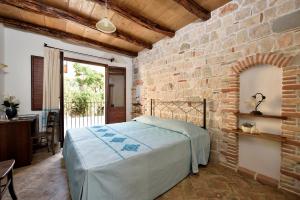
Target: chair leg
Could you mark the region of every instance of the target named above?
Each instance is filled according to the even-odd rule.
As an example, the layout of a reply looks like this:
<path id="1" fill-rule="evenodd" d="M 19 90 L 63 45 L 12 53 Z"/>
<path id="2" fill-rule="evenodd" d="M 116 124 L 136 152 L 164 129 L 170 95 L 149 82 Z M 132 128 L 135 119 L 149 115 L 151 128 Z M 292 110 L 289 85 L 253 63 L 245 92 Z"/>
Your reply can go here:
<path id="1" fill-rule="evenodd" d="M 47 135 L 46 139 L 47 145 L 48 154 L 50 151 L 50 145 L 49 140 Z"/>
<path id="2" fill-rule="evenodd" d="M 55 149 L 53 145 L 52 148 L 52 155 L 55 155 Z"/>
<path id="3" fill-rule="evenodd" d="M 53 139 L 51 142 L 51 150 L 53 155 L 55 155 L 54 141 Z"/>
<path id="4" fill-rule="evenodd" d="M 13 200 L 17 200 L 17 196 L 16 196 L 13 184 L 13 176 L 12 172 L 13 174 L 12 169 L 8 174 L 8 179 L 11 180 L 11 181 L 8 187 L 9 191 L 10 194 Z"/>

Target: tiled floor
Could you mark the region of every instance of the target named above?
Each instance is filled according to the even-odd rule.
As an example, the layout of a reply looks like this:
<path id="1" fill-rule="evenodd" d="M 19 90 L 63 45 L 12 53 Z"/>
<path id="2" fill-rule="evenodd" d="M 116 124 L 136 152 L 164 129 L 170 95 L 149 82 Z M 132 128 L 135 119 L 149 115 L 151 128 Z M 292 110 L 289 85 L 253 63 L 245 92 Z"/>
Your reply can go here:
<path id="1" fill-rule="evenodd" d="M 176 186 L 157 199 L 160 200 L 184 200 L 225 199 L 223 200 L 232 199 L 267 200 L 300 199 L 297 197 L 267 186 L 265 186 L 253 180 L 241 176 L 231 170 L 218 165 L 209 165 L 209 166 L 201 168 L 199 174 L 194 176 L 190 176 L 182 181 Z M 15 189 L 19 199 L 22 200 L 70 200 L 66 172 L 61 154 L 57 154 L 53 156 L 45 151 L 35 153 L 32 165 L 15 170 Z M 9 200 L 11 199 L 7 192 L 4 200 Z"/>

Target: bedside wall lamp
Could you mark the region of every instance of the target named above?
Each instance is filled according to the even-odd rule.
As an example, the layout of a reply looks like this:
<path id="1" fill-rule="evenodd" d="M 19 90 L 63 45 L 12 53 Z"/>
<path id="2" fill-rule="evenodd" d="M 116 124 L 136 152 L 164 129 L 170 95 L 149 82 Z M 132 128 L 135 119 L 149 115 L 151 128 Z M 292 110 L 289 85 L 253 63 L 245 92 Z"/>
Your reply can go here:
<path id="1" fill-rule="evenodd" d="M 266 95 L 265 97 L 262 93 L 257 92 L 259 93 L 257 93 L 251 97 L 254 98 L 256 101 L 258 97 L 258 102 L 256 103 L 255 110 L 251 112 L 252 114 L 257 115 L 262 115 L 263 113 L 258 110 L 258 106 L 266 99 Z M 259 101 L 259 97 L 260 95 L 260 99 Z"/>
<path id="2" fill-rule="evenodd" d="M 8 67 L 8 66 L 4 64 L 0 64 L 0 69 L 2 69 L 6 67 Z"/>

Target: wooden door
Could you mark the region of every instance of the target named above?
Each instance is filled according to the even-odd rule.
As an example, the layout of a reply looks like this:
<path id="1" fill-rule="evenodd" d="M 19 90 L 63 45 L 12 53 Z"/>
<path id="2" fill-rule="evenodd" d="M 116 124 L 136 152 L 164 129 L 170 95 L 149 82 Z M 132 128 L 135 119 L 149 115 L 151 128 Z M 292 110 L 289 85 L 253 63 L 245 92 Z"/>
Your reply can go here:
<path id="1" fill-rule="evenodd" d="M 126 70 L 125 68 L 115 67 L 109 67 L 108 70 L 107 74 L 106 89 L 107 93 L 106 97 L 107 101 L 107 123 L 112 123 L 125 122 L 126 120 Z"/>

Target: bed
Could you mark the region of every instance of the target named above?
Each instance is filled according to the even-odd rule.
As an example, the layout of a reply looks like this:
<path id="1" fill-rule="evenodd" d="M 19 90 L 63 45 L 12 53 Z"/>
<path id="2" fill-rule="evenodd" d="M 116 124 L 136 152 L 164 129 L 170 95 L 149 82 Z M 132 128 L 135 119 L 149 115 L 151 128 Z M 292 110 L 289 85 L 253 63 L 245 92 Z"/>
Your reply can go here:
<path id="1" fill-rule="evenodd" d="M 73 200 L 143 200 L 154 199 L 174 186 L 191 173 L 198 173 L 198 164 L 206 165 L 209 159 L 210 143 L 210 138 L 206 128 L 206 101 L 196 102 L 203 105 L 203 126 L 201 127 L 182 121 L 171 119 L 163 119 L 154 116 L 156 106 L 162 105 L 160 112 L 172 108 L 172 116 L 180 110 L 186 114 L 198 108 L 190 102 L 186 102 L 189 108 L 188 111 L 179 107 L 173 102 L 168 102 L 170 106 L 164 106 L 166 102 L 154 104 L 154 100 L 151 100 L 151 116 L 142 116 L 128 122 L 68 130 L 65 139 L 63 154 L 67 171 L 71 196 Z"/>

